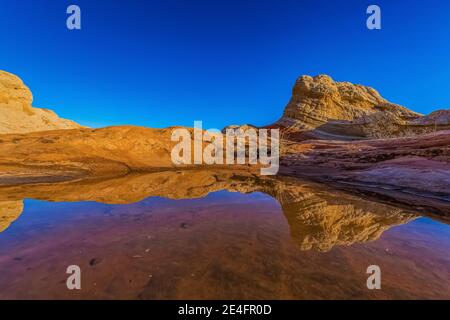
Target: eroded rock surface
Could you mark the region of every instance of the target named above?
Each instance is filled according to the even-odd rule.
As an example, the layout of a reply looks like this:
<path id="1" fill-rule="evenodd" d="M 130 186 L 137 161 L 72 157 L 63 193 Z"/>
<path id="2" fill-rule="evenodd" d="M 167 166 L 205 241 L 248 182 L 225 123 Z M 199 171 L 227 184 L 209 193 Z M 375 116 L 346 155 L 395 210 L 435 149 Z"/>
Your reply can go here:
<path id="1" fill-rule="evenodd" d="M 97 129 L 86 128 L 67 130 L 58 130 L 46 132 L 38 132 L 26 134 L 9 134 L 0 136 L 0 184 L 26 183 L 38 181 L 58 181 L 82 178 L 89 176 L 116 176 L 125 174 L 133 170 L 154 170 L 160 168 L 174 167 L 171 157 L 171 150 L 175 143 L 171 141 L 172 129 L 153 129 L 129 126 L 111 127 Z"/>
<path id="2" fill-rule="evenodd" d="M 450 210 L 450 131 L 442 131 L 418 136 L 400 138 L 358 141 L 324 141 L 312 140 L 295 144 L 289 152 L 283 158 L 281 162 L 281 174 L 313 178 L 323 182 L 339 183 L 347 188 L 372 192 L 398 200 L 403 199 L 407 202 L 425 207 L 429 205 L 438 209 L 439 213 L 448 217 Z M 440 202 L 438 206 L 432 204 L 436 201 Z"/>
<path id="3" fill-rule="evenodd" d="M 0 70 L 0 134 L 5 133 L 22 133 L 60 129 L 80 128 L 81 126 L 74 122 L 66 119 L 59 118 L 57 114 L 50 110 L 46 109 L 36 108 L 32 106 L 33 97 L 31 92 L 21 79 L 14 75 Z"/>
<path id="4" fill-rule="evenodd" d="M 385 99 L 373 88 L 348 82 L 338 82 L 326 75 L 319 75 L 314 77 L 308 76 L 301 76 L 294 85 L 291 99 L 285 109 L 282 118 L 274 125 L 283 128 L 285 132 L 295 140 L 302 140 L 310 138 L 321 139 L 337 139 L 341 140 L 371 138 L 385 138 L 416 135 L 442 130 L 450 129 L 448 118 L 448 111 L 443 110 L 436 114 L 431 114 L 425 117 L 404 107 L 390 102 Z"/>

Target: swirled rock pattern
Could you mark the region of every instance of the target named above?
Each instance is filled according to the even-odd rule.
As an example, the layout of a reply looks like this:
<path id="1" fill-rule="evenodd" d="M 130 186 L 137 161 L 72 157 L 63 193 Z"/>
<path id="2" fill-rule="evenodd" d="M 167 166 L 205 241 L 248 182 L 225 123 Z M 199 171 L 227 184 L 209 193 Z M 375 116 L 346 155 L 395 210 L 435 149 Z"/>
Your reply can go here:
<path id="1" fill-rule="evenodd" d="M 390 102 L 385 99 L 373 88 L 348 82 L 337 82 L 327 75 L 320 75 L 313 77 L 305 75 L 298 78 L 293 88 L 291 98 L 285 109 L 282 118 L 274 125 L 285 129 L 284 131 L 295 140 L 308 138 L 325 139 L 337 139 L 341 140 L 371 138 L 385 138 L 416 135 L 442 130 L 450 129 L 449 120 L 450 111 L 443 110 L 425 117 L 402 106 Z"/>

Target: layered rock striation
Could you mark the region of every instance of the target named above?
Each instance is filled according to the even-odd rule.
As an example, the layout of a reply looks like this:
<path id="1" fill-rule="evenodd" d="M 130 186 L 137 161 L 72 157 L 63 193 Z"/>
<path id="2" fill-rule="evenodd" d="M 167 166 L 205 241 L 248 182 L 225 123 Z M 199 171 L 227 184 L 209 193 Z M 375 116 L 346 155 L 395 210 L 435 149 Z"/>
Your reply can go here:
<path id="1" fill-rule="evenodd" d="M 308 76 L 302 76 L 297 79 L 292 91 L 292 96 L 284 111 L 283 116 L 275 125 L 285 129 L 288 134 L 294 137 L 305 137 L 298 134 L 304 132 L 309 133 L 306 138 L 329 139 L 337 139 L 342 140 L 372 138 L 385 138 L 414 135 L 449 129 L 449 111 L 441 111 L 437 114 L 425 117 L 402 106 L 390 102 L 385 99 L 373 88 L 348 82 L 338 82 L 326 75 L 319 75 L 314 77 Z"/>

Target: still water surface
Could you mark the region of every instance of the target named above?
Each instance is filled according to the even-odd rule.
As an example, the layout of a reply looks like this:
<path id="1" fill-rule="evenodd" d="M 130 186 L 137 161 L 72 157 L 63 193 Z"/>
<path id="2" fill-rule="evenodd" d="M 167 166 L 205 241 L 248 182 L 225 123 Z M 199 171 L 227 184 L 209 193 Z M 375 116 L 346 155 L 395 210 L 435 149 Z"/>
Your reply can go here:
<path id="1" fill-rule="evenodd" d="M 450 299 L 450 229 L 447 224 L 390 206 L 352 196 L 348 197 L 329 189 L 323 190 L 307 184 L 257 187 L 253 184 L 243 192 L 229 189 L 242 189 L 242 179 L 238 179 L 224 190 L 207 192 L 199 197 L 193 194 L 167 197 L 151 196 L 135 202 L 122 204 L 107 204 L 96 201 L 74 201 L 69 197 L 71 201 L 23 200 L 12 200 L 0 202 L 0 208 L 19 206 L 20 215 L 0 234 L 0 298 L 54 299 L 344 299 L 427 298 Z M 70 265 L 80 265 L 82 274 L 82 289 L 70 291 L 66 286 L 66 268 Z M 366 284 L 368 265 L 379 265 L 382 273 L 382 290 L 368 290 Z"/>

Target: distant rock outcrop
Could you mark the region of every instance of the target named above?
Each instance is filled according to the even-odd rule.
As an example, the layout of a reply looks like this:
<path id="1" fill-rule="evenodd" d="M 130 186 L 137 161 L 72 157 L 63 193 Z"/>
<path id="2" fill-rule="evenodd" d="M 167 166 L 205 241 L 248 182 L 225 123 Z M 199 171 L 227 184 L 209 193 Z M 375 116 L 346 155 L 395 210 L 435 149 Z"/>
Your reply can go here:
<path id="1" fill-rule="evenodd" d="M 302 76 L 297 80 L 292 93 L 292 97 L 284 112 L 284 116 L 292 119 L 299 120 L 312 127 L 316 127 L 325 123 L 331 120 L 353 120 L 371 114 L 389 109 L 396 111 L 405 118 L 414 118 L 420 115 L 398 105 L 393 104 L 382 98 L 376 90 L 370 87 L 360 85 L 356 85 L 348 82 L 336 82 L 330 77 L 326 75 L 319 75 L 315 77 L 307 76 Z"/>
<path id="2" fill-rule="evenodd" d="M 434 131 L 450 129 L 448 121 L 448 111 L 441 111 L 438 122 L 433 121 L 438 115 L 432 115 L 425 117 L 402 106 L 391 103 L 385 99 L 373 88 L 346 82 L 336 82 L 330 77 L 326 75 L 319 75 L 315 77 L 307 76 L 300 76 L 294 86 L 291 99 L 285 109 L 282 118 L 275 124 L 283 128 L 289 128 L 288 133 L 298 135 L 299 132 L 310 132 L 309 138 L 314 137 L 320 139 L 337 139 L 386 138 L 428 133 Z"/>
<path id="3" fill-rule="evenodd" d="M 419 118 L 412 121 L 411 120 L 411 124 L 416 125 L 427 125 L 446 126 L 450 125 L 450 110 L 437 110 L 424 117 Z"/>
<path id="4" fill-rule="evenodd" d="M 226 134 L 226 132 L 228 129 L 237 130 L 239 129 L 245 132 L 249 129 L 253 129 L 257 130 L 258 128 L 255 126 L 248 124 L 244 124 L 242 125 L 229 125 L 223 128 L 221 131 L 224 134 Z"/>
<path id="5" fill-rule="evenodd" d="M 0 70 L 0 134 L 7 133 L 25 133 L 39 131 L 44 131 L 58 129 L 65 129 L 80 128 L 81 126 L 72 121 L 60 118 L 52 111 L 47 109 L 33 108 L 32 103 L 33 98 L 31 92 L 25 84 L 16 76 L 7 72 Z"/>

